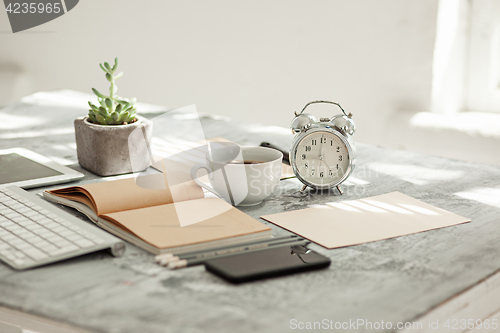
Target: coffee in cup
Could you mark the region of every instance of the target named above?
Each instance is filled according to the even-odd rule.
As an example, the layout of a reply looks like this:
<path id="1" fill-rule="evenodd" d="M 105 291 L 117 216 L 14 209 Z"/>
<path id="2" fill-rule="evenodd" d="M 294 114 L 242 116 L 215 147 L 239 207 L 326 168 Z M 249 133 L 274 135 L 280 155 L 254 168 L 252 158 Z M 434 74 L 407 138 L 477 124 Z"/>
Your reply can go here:
<path id="1" fill-rule="evenodd" d="M 281 174 L 281 165 L 283 157 L 282 153 L 274 149 L 263 147 L 242 147 L 235 145 L 224 147 L 211 150 L 206 155 L 206 164 L 196 164 L 191 171 L 191 175 L 194 181 L 199 185 L 235 206 L 249 206 L 258 204 L 273 193 L 280 180 Z M 209 175 L 210 185 L 204 183 L 198 180 L 197 174 L 200 169 L 205 169 Z"/>

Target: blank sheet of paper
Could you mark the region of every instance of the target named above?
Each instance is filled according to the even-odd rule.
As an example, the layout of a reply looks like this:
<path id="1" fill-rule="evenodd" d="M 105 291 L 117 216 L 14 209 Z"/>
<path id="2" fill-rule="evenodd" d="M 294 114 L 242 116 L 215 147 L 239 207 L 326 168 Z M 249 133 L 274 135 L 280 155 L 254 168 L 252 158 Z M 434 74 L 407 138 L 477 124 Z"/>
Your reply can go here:
<path id="1" fill-rule="evenodd" d="M 469 222 L 471 220 L 433 206 L 399 192 L 393 192 L 387 194 L 370 197 L 363 199 L 342 201 L 295 211 L 262 216 L 266 220 L 323 246 L 330 249 L 381 240 L 454 225 Z"/>

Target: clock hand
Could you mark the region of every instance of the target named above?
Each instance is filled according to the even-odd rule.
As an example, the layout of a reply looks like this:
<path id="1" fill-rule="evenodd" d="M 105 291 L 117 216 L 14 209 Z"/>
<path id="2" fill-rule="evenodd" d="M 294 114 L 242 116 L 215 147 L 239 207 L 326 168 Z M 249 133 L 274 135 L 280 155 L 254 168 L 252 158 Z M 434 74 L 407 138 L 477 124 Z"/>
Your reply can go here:
<path id="1" fill-rule="evenodd" d="M 323 161 L 329 170 L 330 169 L 331 169 L 329 165 L 328 164 L 325 159 L 320 160 Z"/>
<path id="2" fill-rule="evenodd" d="M 327 173 L 331 171 L 331 169 L 329 165 L 324 158 L 323 160 L 320 160 L 324 162 L 327 168 Z"/>
<path id="3" fill-rule="evenodd" d="M 324 158 L 324 141 L 327 141 L 322 138 L 321 139 L 321 144 L 319 160 L 323 162 L 324 162 L 324 163 L 328 169 L 329 171 L 330 169 L 330 167 Z"/>
<path id="4" fill-rule="evenodd" d="M 323 157 L 324 151 L 324 142 L 323 137 L 319 140 L 321 140 L 320 157 L 319 155 L 320 160 L 322 160 L 325 158 Z"/>

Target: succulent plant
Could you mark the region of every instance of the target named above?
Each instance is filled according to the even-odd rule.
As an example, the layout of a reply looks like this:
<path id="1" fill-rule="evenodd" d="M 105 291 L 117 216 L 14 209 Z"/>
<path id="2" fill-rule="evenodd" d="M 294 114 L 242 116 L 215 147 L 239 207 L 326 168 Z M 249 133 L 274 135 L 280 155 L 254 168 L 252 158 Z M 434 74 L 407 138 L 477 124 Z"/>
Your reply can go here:
<path id="1" fill-rule="evenodd" d="M 96 106 L 92 102 L 88 102 L 90 108 L 88 116 L 91 122 L 102 125 L 124 125 L 135 121 L 136 109 L 134 105 L 137 99 L 133 98 L 129 100 L 122 98 L 116 95 L 117 87 L 114 81 L 123 75 L 123 71 L 115 75 L 118 64 L 118 58 L 115 58 L 115 62 L 112 68 L 108 62 L 99 65 L 106 74 L 104 75 L 111 85 L 109 89 L 109 96 L 104 95 L 94 88 L 91 89 L 97 97 L 100 106 Z"/>

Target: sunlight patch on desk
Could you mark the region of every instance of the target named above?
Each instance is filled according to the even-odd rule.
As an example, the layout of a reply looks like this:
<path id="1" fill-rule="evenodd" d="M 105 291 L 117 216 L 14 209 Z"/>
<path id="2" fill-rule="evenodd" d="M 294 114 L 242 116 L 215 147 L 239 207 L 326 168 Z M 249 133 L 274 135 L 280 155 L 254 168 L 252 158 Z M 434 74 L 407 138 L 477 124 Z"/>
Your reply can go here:
<path id="1" fill-rule="evenodd" d="M 372 205 L 358 201 L 344 201 L 345 204 L 361 210 L 361 211 L 365 211 L 375 213 L 387 213 L 388 211 Z"/>
<path id="2" fill-rule="evenodd" d="M 426 215 L 439 215 L 438 213 L 428 209 L 421 207 L 413 205 L 405 204 L 401 204 L 399 205 L 406 209 L 418 213 Z"/>
<path id="3" fill-rule="evenodd" d="M 352 206 L 348 205 L 344 203 L 327 203 L 324 205 L 331 207 L 341 209 L 346 211 L 357 212 L 361 212 L 360 210 Z"/>
<path id="4" fill-rule="evenodd" d="M 0 119 L 3 119 L 0 123 L 0 130 L 18 129 L 40 125 L 47 123 L 48 121 L 47 119 L 40 117 L 26 116 L 22 116 L 16 115 L 0 112 Z"/>
<path id="5" fill-rule="evenodd" d="M 413 214 L 413 212 L 395 205 L 390 204 L 378 201 L 366 199 L 361 199 L 360 201 L 379 207 L 383 209 L 397 213 L 406 214 Z"/>
<path id="6" fill-rule="evenodd" d="M 416 185 L 425 185 L 437 181 L 449 181 L 461 178 L 464 174 L 464 171 L 454 170 L 449 170 L 432 168 L 428 168 L 420 166 L 413 166 L 405 164 L 393 164 L 376 162 L 369 165 L 369 168 L 377 172 L 396 177 Z"/>
<path id="7" fill-rule="evenodd" d="M 59 164 L 64 165 L 71 165 L 76 163 L 76 161 L 74 161 L 61 157 L 48 155 L 47 157 L 56 162 Z"/>
<path id="8" fill-rule="evenodd" d="M 75 91 L 67 90 L 58 90 L 60 91 L 46 92 L 39 92 L 22 98 L 21 102 L 26 104 L 30 104 L 38 106 L 47 106 L 64 107 L 68 107 L 82 109 L 88 109 L 88 100 L 93 97 L 92 95 Z"/>
<path id="9" fill-rule="evenodd" d="M 356 185 L 368 185 L 371 183 L 367 181 L 353 176 L 350 176 L 346 181 L 341 184 L 344 185 L 352 186 Z"/>
<path id="10" fill-rule="evenodd" d="M 475 201 L 492 206 L 500 208 L 500 188 L 473 188 L 472 190 L 454 193 L 454 195 L 463 198 Z"/>
<path id="11" fill-rule="evenodd" d="M 74 134 L 74 127 L 68 127 L 66 128 L 57 128 L 44 130 L 32 131 L 19 132 L 15 133 L 10 133 L 0 134 L 0 139 L 7 139 L 30 138 L 60 135 Z"/>

